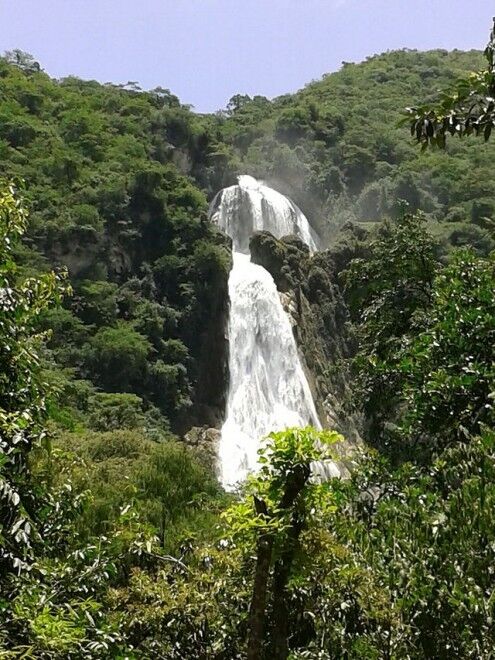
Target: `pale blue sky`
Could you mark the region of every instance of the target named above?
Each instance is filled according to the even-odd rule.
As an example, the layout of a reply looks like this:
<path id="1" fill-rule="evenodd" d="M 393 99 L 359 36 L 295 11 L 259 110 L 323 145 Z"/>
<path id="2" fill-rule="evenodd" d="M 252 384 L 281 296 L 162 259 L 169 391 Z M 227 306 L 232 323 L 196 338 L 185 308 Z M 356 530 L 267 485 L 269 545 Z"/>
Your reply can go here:
<path id="1" fill-rule="evenodd" d="M 212 111 L 223 107 L 234 93 L 261 94 L 270 97 L 293 91 L 326 72 L 337 70 L 342 61 L 359 61 L 372 54 L 402 47 L 425 49 L 438 47 L 467 49 L 483 47 L 487 40 L 495 5 L 492 0 L 0 0 L 0 52 L 16 47 L 31 52 L 50 75 L 57 77 L 72 74 L 105 82 L 137 81 L 146 89 L 160 85 L 171 89 L 183 102 L 193 104 L 198 111 Z"/>

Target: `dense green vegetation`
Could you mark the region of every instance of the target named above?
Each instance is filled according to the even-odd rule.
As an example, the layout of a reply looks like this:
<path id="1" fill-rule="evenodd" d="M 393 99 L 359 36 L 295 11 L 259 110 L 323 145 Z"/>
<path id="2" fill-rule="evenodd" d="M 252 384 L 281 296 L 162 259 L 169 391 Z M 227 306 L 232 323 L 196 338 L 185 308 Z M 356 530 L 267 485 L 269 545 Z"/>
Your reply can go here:
<path id="1" fill-rule="evenodd" d="M 445 90 L 435 107 L 428 104 L 417 108 L 407 108 L 411 121 L 411 133 L 426 150 L 430 146 L 436 146 L 445 147 L 447 135 L 454 135 L 465 136 L 470 135 L 483 136 L 485 141 L 489 140 L 493 127 L 495 115 L 495 103 L 494 99 L 495 87 L 495 19 L 494 28 L 491 33 L 489 42 L 484 53 L 488 66 L 480 72 L 473 72 L 466 78 L 458 80 L 453 90 Z"/>
<path id="2" fill-rule="evenodd" d="M 427 98 L 461 74 L 481 65 L 480 53 L 400 51 L 374 57 L 359 65 L 345 64 L 341 70 L 307 86 L 301 92 L 270 101 L 261 97 L 234 96 L 225 112 L 214 115 L 196 115 L 165 88 L 142 93 L 136 85 L 116 86 L 70 78 L 58 82 L 50 79 L 30 56 L 16 51 L 0 59 L 0 173 L 9 180 L 26 181 L 23 196 L 30 210 L 29 234 L 18 255 L 26 271 L 35 273 L 55 265 L 67 266 L 74 293 L 62 309 L 47 313 L 44 326 L 54 331 L 48 349 L 64 404 L 53 402 L 51 411 L 70 430 L 83 423 L 98 391 L 139 396 L 143 415 L 151 415 L 159 426 L 181 432 L 193 423 L 216 424 L 222 413 L 225 385 L 225 345 L 220 319 L 225 314 L 226 280 L 230 262 L 226 241 L 205 221 L 207 200 L 242 171 L 267 179 L 300 203 L 327 243 L 335 241 L 338 228 L 350 220 L 369 228 L 382 217 L 398 217 L 404 199 L 412 212 L 424 210 L 432 233 L 440 238 L 442 253 L 469 243 L 484 255 L 494 246 L 491 231 L 495 195 L 491 174 L 493 147 L 457 141 L 449 144 L 447 152 L 420 153 L 397 124 L 404 108 Z"/>
<path id="3" fill-rule="evenodd" d="M 200 153 L 205 129 L 166 89 L 145 93 L 70 78 L 58 83 L 33 67 L 29 57 L 18 53 L 0 61 L 0 173 L 10 180 L 27 182 L 24 195 L 30 209 L 29 241 L 24 244 L 21 254 L 26 270 L 46 269 L 46 264 L 62 264 L 68 268 L 75 294 L 64 308 L 46 316 L 44 325 L 52 329 L 51 355 L 69 378 L 85 382 L 76 388 L 70 408 L 80 409 L 81 387 L 87 400 L 90 385 L 108 392 L 133 393 L 142 399 L 144 413 L 157 408 L 164 417 L 163 424 L 182 428 L 184 415 L 206 417 L 202 407 L 211 408 L 210 417 L 218 417 L 223 395 L 222 357 L 211 362 L 209 345 L 217 340 L 217 317 L 221 314 L 230 258 L 224 239 L 205 221 L 206 197 L 173 163 Z M 203 372 L 209 373 L 208 390 L 200 379 Z"/>
<path id="4" fill-rule="evenodd" d="M 353 658 L 491 658 L 494 646 L 495 456 L 494 452 L 495 302 L 493 144 L 448 140 L 446 151 L 419 151 L 397 122 L 405 106 L 433 100 L 436 90 L 483 63 L 479 52 L 393 52 L 350 65 L 295 94 L 273 100 L 235 96 L 224 113 L 197 116 L 164 88 L 149 92 L 75 79 L 51 80 L 31 57 L 16 51 L 0 59 L 0 243 L 0 656 L 7 658 L 322 659 Z M 356 352 L 352 358 L 354 407 L 364 414 L 366 448 L 355 452 L 351 479 L 318 483 L 310 478 L 312 461 L 331 457 L 331 443 L 342 440 L 335 432 L 295 429 L 271 435 L 260 453 L 262 468 L 235 498 L 222 492 L 216 480 L 212 448 L 178 437 L 194 424 L 215 425 L 221 419 L 226 383 L 223 327 L 230 256 L 229 242 L 206 221 L 207 200 L 240 171 L 262 177 L 293 196 L 313 220 L 331 249 L 318 263 L 340 286 L 349 309 Z M 29 206 L 29 225 L 21 196 Z"/>
<path id="5" fill-rule="evenodd" d="M 270 102 L 262 98 L 238 97 L 225 118 L 221 120 L 222 138 L 227 144 L 231 167 L 265 179 L 294 198 L 329 243 L 335 238 L 336 228 L 348 221 L 371 222 L 401 214 L 401 199 L 408 203 L 410 211 L 423 210 L 428 216 L 432 231 L 443 239 L 446 248 L 450 245 L 474 244 L 486 253 L 494 246 L 486 228 L 493 216 L 493 185 L 490 169 L 494 151 L 493 144 L 481 145 L 466 141 L 450 141 L 445 151 L 420 152 L 399 124 L 405 108 L 435 98 L 438 89 L 450 86 L 458 77 L 484 65 L 480 53 L 399 51 L 373 57 L 360 64 L 344 64 L 341 70 L 312 83 L 296 94 L 284 96 Z"/>

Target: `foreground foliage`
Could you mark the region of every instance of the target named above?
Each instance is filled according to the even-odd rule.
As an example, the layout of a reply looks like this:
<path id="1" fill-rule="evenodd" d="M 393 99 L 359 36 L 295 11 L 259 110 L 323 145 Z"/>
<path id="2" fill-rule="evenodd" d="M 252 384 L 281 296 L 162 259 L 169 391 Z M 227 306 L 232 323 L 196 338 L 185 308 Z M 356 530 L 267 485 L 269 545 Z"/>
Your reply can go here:
<path id="1" fill-rule="evenodd" d="M 21 571 L 32 556 L 34 546 L 42 542 L 39 527 L 45 514 L 40 508 L 40 497 L 44 496 L 31 477 L 28 456 L 33 447 L 40 447 L 46 435 L 43 425 L 47 386 L 42 380 L 37 348 L 40 339 L 34 331 L 41 313 L 59 300 L 64 289 L 64 274 L 50 273 L 38 278 L 23 279 L 18 277 L 12 254 L 12 242 L 18 239 L 26 230 L 26 214 L 16 197 L 14 187 L 0 188 L 0 576 L 13 569 Z"/>
<path id="2" fill-rule="evenodd" d="M 495 579 L 493 573 L 495 526 L 493 511 L 495 493 L 494 482 L 494 431 L 485 431 L 481 437 L 472 438 L 442 452 L 427 468 L 421 469 L 412 464 L 404 464 L 400 470 L 392 470 L 383 460 L 367 461 L 343 489 L 345 506 L 333 518 L 337 538 L 348 547 L 358 565 L 372 570 L 376 586 L 386 597 L 389 618 L 386 626 L 369 625 L 367 612 L 360 611 L 354 600 L 358 594 L 353 594 L 345 631 L 349 649 L 353 649 L 354 657 L 423 658 L 441 657 L 490 658 L 495 641 L 493 625 Z"/>
<path id="3" fill-rule="evenodd" d="M 430 146 L 445 147 L 447 135 L 469 136 L 470 135 L 483 136 L 485 141 L 489 139 L 495 124 L 495 20 L 494 29 L 491 33 L 489 42 L 485 50 L 484 55 L 487 62 L 487 69 L 471 73 L 469 77 L 458 81 L 454 89 L 443 92 L 441 101 L 436 108 L 429 105 L 408 109 L 408 113 L 411 119 L 411 133 L 426 150 Z"/>
<path id="4" fill-rule="evenodd" d="M 440 265 L 436 257 L 437 247 L 433 238 L 426 229 L 424 216 L 406 213 L 394 223 L 385 223 L 369 243 L 366 258 L 357 258 L 352 261 L 349 268 L 343 275 L 348 303 L 354 318 L 359 348 L 354 360 L 359 376 L 359 398 L 370 427 L 369 438 L 374 444 L 379 446 L 387 441 L 384 426 L 398 412 L 404 375 L 400 365 L 403 347 L 424 325 L 431 308 L 433 296 L 433 281 Z"/>
<path id="5" fill-rule="evenodd" d="M 26 228 L 26 215 L 11 186 L 3 188 L 0 197 L 0 250 L 2 266 L 0 325 L 2 352 L 1 358 L 0 551 L 1 555 L 0 646 L 3 657 L 64 658 L 117 657 L 132 650 L 122 622 L 123 613 L 110 605 L 110 590 L 127 584 L 132 567 L 147 568 L 167 559 L 163 552 L 165 544 L 176 550 L 190 523 L 205 532 L 215 518 L 213 502 L 219 497 L 219 489 L 206 463 L 187 448 L 161 436 L 162 445 L 139 434 L 139 420 L 120 411 L 119 426 L 123 419 L 135 429 L 86 437 L 80 433 L 58 437 L 56 450 L 47 428 L 47 402 L 51 395 L 41 360 L 42 338 L 37 331 L 40 316 L 50 307 L 59 305 L 66 288 L 62 274 L 49 273 L 41 278 L 24 280 L 16 270 L 11 251 Z"/>

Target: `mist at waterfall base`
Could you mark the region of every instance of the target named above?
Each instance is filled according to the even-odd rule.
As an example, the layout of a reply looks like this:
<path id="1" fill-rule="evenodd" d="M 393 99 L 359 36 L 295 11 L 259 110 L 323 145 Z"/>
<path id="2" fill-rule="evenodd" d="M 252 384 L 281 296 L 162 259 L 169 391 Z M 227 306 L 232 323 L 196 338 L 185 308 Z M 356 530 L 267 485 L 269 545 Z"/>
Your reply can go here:
<path id="1" fill-rule="evenodd" d="M 278 238 L 291 234 L 298 235 L 314 252 L 318 246 L 318 238 L 301 210 L 286 197 L 249 176 L 243 175 L 238 178 L 238 184 L 222 190 L 214 202 L 212 220 L 233 239 L 233 265 L 229 278 L 230 311 L 228 328 L 230 380 L 225 421 L 222 428 L 219 455 L 222 483 L 228 490 L 243 481 L 250 472 L 256 470 L 260 442 L 271 432 L 291 427 L 312 425 L 321 428 L 307 379 L 302 368 L 290 321 L 283 307 L 273 278 L 265 268 L 250 261 L 249 240 L 255 231 L 266 230 Z"/>

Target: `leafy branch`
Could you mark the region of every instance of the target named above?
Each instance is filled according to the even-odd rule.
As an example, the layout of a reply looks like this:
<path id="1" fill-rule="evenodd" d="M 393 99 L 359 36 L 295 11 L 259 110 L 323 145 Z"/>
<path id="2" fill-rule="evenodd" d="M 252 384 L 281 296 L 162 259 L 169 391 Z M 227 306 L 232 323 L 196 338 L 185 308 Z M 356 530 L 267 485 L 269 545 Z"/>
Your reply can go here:
<path id="1" fill-rule="evenodd" d="M 432 106 L 428 104 L 406 109 L 406 116 L 403 123 L 409 123 L 412 136 L 421 144 L 423 150 L 432 147 L 445 148 L 447 135 L 469 136 L 470 135 L 483 136 L 485 141 L 489 139 L 495 123 L 495 18 L 494 27 L 491 33 L 489 42 L 484 52 L 488 65 L 486 70 L 471 73 L 468 77 L 458 80 L 453 89 L 443 92 L 437 105 Z"/>

